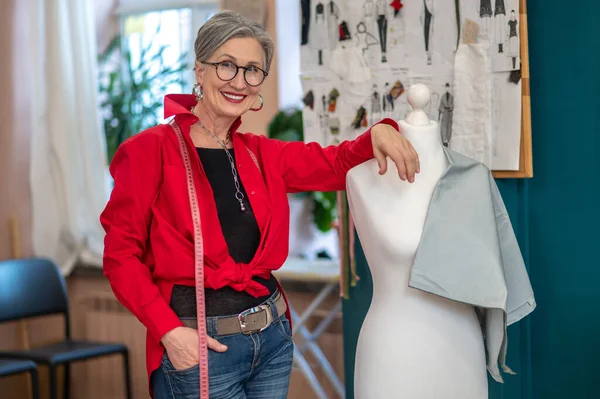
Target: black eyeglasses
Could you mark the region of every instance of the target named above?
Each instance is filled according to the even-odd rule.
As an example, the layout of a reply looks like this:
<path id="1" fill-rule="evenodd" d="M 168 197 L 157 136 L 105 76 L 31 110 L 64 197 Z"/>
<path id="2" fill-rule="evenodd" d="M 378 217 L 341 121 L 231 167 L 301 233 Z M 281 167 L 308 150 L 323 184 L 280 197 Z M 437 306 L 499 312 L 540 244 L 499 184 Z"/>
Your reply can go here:
<path id="1" fill-rule="evenodd" d="M 259 86 L 264 80 L 268 73 L 261 69 L 253 65 L 245 67 L 239 66 L 230 61 L 214 62 L 201 62 L 204 64 L 215 66 L 217 75 L 222 81 L 231 81 L 236 77 L 239 69 L 244 69 L 244 81 L 250 86 Z"/>

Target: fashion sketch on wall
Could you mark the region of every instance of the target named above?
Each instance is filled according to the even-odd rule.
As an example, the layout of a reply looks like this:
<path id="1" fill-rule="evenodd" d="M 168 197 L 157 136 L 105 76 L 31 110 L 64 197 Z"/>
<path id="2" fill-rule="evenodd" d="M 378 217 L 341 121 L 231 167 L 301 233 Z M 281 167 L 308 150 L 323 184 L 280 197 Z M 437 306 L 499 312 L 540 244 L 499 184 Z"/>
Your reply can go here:
<path id="1" fill-rule="evenodd" d="M 326 145 L 339 143 L 341 123 L 340 100 L 341 94 L 339 88 L 339 82 L 334 77 L 317 74 L 304 76 L 303 85 L 304 94 L 302 101 L 304 105 L 303 110 L 303 119 L 305 132 L 312 140 Z"/>
<path id="2" fill-rule="evenodd" d="M 300 0 L 301 21 L 300 72 L 304 103 L 303 118 L 306 141 L 315 141 L 325 145 L 354 138 L 382 118 L 404 119 L 411 109 L 402 91 L 418 82 L 427 85 L 431 94 L 430 101 L 424 109 L 430 119 L 439 123 L 442 142 L 448 148 L 461 150 L 464 155 L 483 154 L 487 166 L 495 170 L 517 170 L 519 166 L 521 97 L 521 83 L 508 80 L 511 71 L 520 69 L 520 27 L 519 0 Z M 479 25 L 477 42 L 483 45 L 476 54 L 457 56 L 466 19 Z M 464 116 L 470 105 L 482 108 L 479 133 L 472 136 L 466 127 L 474 123 Z M 457 80 L 456 72 L 472 70 L 479 75 Z M 472 97 L 475 82 L 483 89 Z M 477 103 L 464 105 L 470 97 Z"/>
<path id="3" fill-rule="evenodd" d="M 435 104 L 439 104 L 440 98 L 440 94 L 437 92 L 433 90 L 437 90 L 435 88 L 430 91 L 430 101 L 426 106 L 424 109 L 425 111 L 428 115 L 430 119 L 430 120 L 439 122 L 439 115 L 440 117 L 438 110 L 435 105 Z"/>
<path id="4" fill-rule="evenodd" d="M 387 44 L 388 22 L 387 14 L 388 14 L 389 5 L 387 0 L 377 0 L 376 8 L 377 14 L 377 26 L 378 30 L 380 47 L 381 51 L 381 63 L 387 63 L 387 58 L 386 54 L 387 52 Z"/>
<path id="5" fill-rule="evenodd" d="M 433 31 L 433 20 L 434 16 L 433 11 L 433 0 L 422 0 L 422 6 L 420 19 L 423 29 L 424 47 L 427 59 L 427 65 L 432 65 L 432 59 L 430 45 L 431 40 Z"/>
<path id="6" fill-rule="evenodd" d="M 340 142 L 339 138 L 340 128 L 340 119 L 336 112 L 338 98 L 340 93 L 334 86 L 327 95 L 323 94 L 320 100 L 320 107 L 318 115 L 320 128 L 322 133 L 323 141 L 326 145 L 333 144 L 339 144 Z"/>
<path id="7" fill-rule="evenodd" d="M 520 68 L 518 28 L 517 13 L 513 10 L 518 10 L 519 4 L 519 0 L 494 0 L 493 19 L 494 30 L 490 42 L 490 47 L 493 71 L 495 72 L 516 70 Z M 509 15 L 508 10 L 511 10 Z"/>
<path id="8" fill-rule="evenodd" d="M 452 120 L 454 104 L 454 98 L 450 92 L 450 84 L 446 82 L 446 92 L 442 96 L 439 103 L 438 112 L 438 118 L 439 122 L 441 139 L 444 146 L 448 147 L 451 139 L 452 131 Z"/>
<path id="9" fill-rule="evenodd" d="M 508 55 L 510 64 L 509 67 L 512 71 L 513 70 L 519 69 L 517 63 L 517 59 L 519 59 L 520 49 L 520 42 L 518 32 L 518 21 L 516 15 L 515 10 L 511 10 L 511 14 L 510 18 L 508 22 L 509 31 L 508 38 Z"/>
<path id="10" fill-rule="evenodd" d="M 480 25 L 481 33 L 489 37 L 492 14 L 493 16 L 492 9 L 491 0 L 479 0 L 479 9 Z"/>
<path id="11" fill-rule="evenodd" d="M 378 89 L 377 84 L 373 84 L 373 92 L 371 96 L 371 116 L 369 119 L 369 124 L 371 125 L 377 122 L 381 118 L 382 108 L 382 103 L 383 99 Z"/>
<path id="12" fill-rule="evenodd" d="M 495 42 L 497 49 L 498 53 L 504 53 L 504 46 L 506 26 L 506 11 L 505 7 L 504 0 L 495 0 L 494 19 L 494 23 L 496 31 L 495 34 Z"/>
<path id="13" fill-rule="evenodd" d="M 331 0 L 327 2 L 319 1 L 315 3 L 310 0 L 301 0 L 301 12 L 302 16 L 301 35 L 301 45 L 310 47 L 312 51 L 316 52 L 317 61 L 317 65 L 324 66 L 324 52 L 335 49 L 340 37 L 340 30 L 339 26 L 340 20 L 340 10 L 335 1 Z"/>
<path id="14" fill-rule="evenodd" d="M 403 5 L 400 1 L 378 0 L 347 0 L 342 2 L 348 10 L 349 18 L 356 21 L 356 44 L 362 51 L 368 64 L 373 66 L 384 65 L 391 63 L 397 64 L 403 62 L 405 49 L 402 47 L 404 39 L 404 30 L 402 16 L 400 12 Z"/>
<path id="15" fill-rule="evenodd" d="M 362 51 L 362 56 L 366 59 L 370 58 L 368 56 L 369 47 L 379 44 L 378 40 L 373 34 L 368 31 L 368 21 L 362 21 L 357 24 L 356 29 L 355 38 L 356 36 L 356 44 L 358 48 Z"/>
<path id="16" fill-rule="evenodd" d="M 301 0 L 301 46 L 308 45 L 309 41 L 309 33 L 311 17 L 311 9 L 310 11 L 311 4 L 311 0 Z"/>

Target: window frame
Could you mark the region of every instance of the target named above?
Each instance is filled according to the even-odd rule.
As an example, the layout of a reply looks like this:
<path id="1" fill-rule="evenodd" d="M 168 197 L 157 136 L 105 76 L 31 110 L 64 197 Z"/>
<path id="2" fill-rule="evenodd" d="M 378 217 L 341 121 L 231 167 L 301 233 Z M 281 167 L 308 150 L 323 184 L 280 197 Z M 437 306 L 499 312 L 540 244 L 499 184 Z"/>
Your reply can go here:
<path id="1" fill-rule="evenodd" d="M 192 45 L 197 33 L 197 29 L 208 19 L 208 15 L 216 10 L 220 10 L 220 0 L 148 0 L 141 2 L 138 0 L 119 0 L 119 4 L 116 8 L 114 13 L 119 19 L 119 33 L 124 36 L 125 28 L 125 20 L 128 16 L 133 15 L 166 10 L 186 8 L 191 9 L 191 29 L 190 36 L 192 39 Z M 195 55 L 192 47 L 188 53 L 188 61 L 189 65 L 193 65 L 195 61 Z"/>

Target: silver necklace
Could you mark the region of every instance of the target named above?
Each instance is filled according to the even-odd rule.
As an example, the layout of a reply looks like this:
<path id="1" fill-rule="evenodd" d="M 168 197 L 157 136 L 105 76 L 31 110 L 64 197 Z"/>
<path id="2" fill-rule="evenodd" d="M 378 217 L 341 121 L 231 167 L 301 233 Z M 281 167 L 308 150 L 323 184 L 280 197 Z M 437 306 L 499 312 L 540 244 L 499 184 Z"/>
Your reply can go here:
<path id="1" fill-rule="evenodd" d="M 241 192 L 239 180 L 237 170 L 235 166 L 235 162 L 232 156 L 227 147 L 230 139 L 230 134 L 225 142 L 222 141 L 199 120 L 198 120 L 197 124 L 207 132 L 211 135 L 211 136 L 225 151 L 228 157 L 230 163 L 235 186 L 236 188 L 235 198 L 237 199 L 240 204 L 240 208 L 242 212 L 246 210 L 246 208 L 243 202 L 244 198 L 244 194 Z M 190 112 L 196 116 L 192 107 Z"/>

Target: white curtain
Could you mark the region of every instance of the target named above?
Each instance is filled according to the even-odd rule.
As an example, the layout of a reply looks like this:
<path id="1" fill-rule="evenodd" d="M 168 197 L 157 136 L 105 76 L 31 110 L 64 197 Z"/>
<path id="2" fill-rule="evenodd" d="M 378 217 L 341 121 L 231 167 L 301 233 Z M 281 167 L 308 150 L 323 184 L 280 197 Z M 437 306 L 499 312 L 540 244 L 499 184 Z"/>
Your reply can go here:
<path id="1" fill-rule="evenodd" d="M 29 86 L 32 91 L 33 105 L 31 112 L 33 123 L 31 146 L 31 171 L 30 178 L 33 212 L 33 247 L 36 256 L 51 258 L 59 265 L 64 275 L 68 275 L 77 261 L 100 265 L 103 246 L 103 231 L 98 218 L 107 200 L 106 169 L 106 145 L 97 104 L 97 57 L 93 11 L 93 2 L 84 0 L 27 0 L 30 5 L 31 16 L 29 46 L 21 51 L 33 51 L 33 73 Z"/>

